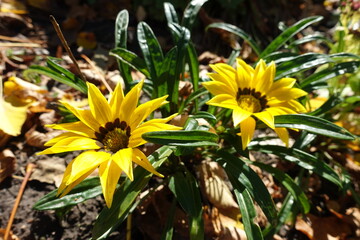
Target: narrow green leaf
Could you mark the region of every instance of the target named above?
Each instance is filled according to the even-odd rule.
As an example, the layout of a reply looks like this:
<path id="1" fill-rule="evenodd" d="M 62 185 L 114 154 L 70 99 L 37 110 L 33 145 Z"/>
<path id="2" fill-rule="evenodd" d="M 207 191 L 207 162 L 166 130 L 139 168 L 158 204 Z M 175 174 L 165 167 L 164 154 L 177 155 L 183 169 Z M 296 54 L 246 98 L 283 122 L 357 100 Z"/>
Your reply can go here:
<path id="1" fill-rule="evenodd" d="M 331 63 L 335 61 L 328 56 L 329 55 L 323 54 L 311 53 L 307 53 L 298 56 L 279 59 L 274 62 L 277 64 L 276 76 L 275 79 L 279 79 L 284 77 L 291 76 L 295 74 L 326 63 Z"/>
<path id="2" fill-rule="evenodd" d="M 114 48 L 116 49 L 112 49 L 109 54 L 112 56 L 116 57 L 119 60 L 139 71 L 144 74 L 147 78 L 150 78 L 150 74 L 147 68 L 145 61 L 134 53 L 124 48 Z"/>
<path id="3" fill-rule="evenodd" d="M 184 210 L 189 216 L 190 240 L 198 240 L 204 239 L 204 224 L 202 216 L 202 204 L 198 185 L 196 179 L 190 172 L 186 171 L 184 172 L 177 172 L 170 178 L 169 187 Z"/>
<path id="4" fill-rule="evenodd" d="M 172 240 L 173 238 L 173 227 L 175 216 L 177 201 L 175 197 L 174 198 L 170 208 L 168 212 L 167 221 L 165 222 L 165 226 L 162 233 L 160 240 Z"/>
<path id="5" fill-rule="evenodd" d="M 184 11 L 182 22 L 182 26 L 186 27 L 187 29 L 191 30 L 196 18 L 197 14 L 204 3 L 208 1 L 206 0 L 192 0 L 187 6 Z"/>
<path id="6" fill-rule="evenodd" d="M 175 75 L 176 73 L 175 69 L 176 70 L 178 51 L 177 46 L 175 46 L 167 53 L 164 60 L 162 64 L 161 70 L 158 81 L 157 90 L 157 96 L 155 97 L 161 97 L 168 94 L 169 90 L 168 89 L 168 82 L 172 82 L 176 81 L 177 76 Z"/>
<path id="7" fill-rule="evenodd" d="M 146 65 L 149 70 L 151 78 L 156 88 L 157 83 L 157 79 L 160 74 L 162 62 L 163 62 L 164 58 L 162 50 L 158 41 L 152 30 L 147 23 L 143 22 L 139 22 L 137 29 L 137 35 L 139 44 L 145 60 Z"/>
<path id="8" fill-rule="evenodd" d="M 288 61 L 288 59 L 292 59 L 290 58 L 298 56 L 298 54 L 292 52 L 288 52 L 278 51 L 270 54 L 263 58 L 268 63 L 272 61 L 275 61 L 275 63 L 280 64 L 280 63 Z M 282 60 L 283 59 L 285 60 Z"/>
<path id="9" fill-rule="evenodd" d="M 308 200 L 305 194 L 302 190 L 293 180 L 289 175 L 278 169 L 270 166 L 266 164 L 259 162 L 252 162 L 252 164 L 272 174 L 293 196 L 296 200 L 299 206 L 299 207 L 304 214 L 308 213 L 310 209 L 310 205 Z"/>
<path id="10" fill-rule="evenodd" d="M 134 179 L 135 180 L 131 181 L 127 178 L 121 186 L 122 187 L 118 188 L 114 195 L 114 199 L 112 205 L 110 209 L 106 207 L 101 211 L 94 225 L 92 232 L 92 239 L 103 239 L 107 237 L 112 231 L 124 221 L 132 208 L 133 203 L 143 188 L 146 186 L 152 175 L 153 174 L 139 166 L 134 169 Z M 149 161 L 151 162 L 155 169 L 159 167 L 172 153 L 172 151 L 168 146 L 163 146 L 155 152 L 148 157 Z"/>
<path id="11" fill-rule="evenodd" d="M 356 138 L 353 135 L 345 129 L 338 126 L 324 119 L 317 117 L 308 115 L 300 114 L 291 114 L 287 115 L 283 115 L 275 116 L 275 127 L 279 127 L 292 128 L 304 130 L 316 134 L 346 140 L 352 140 Z"/>
<path id="12" fill-rule="evenodd" d="M 175 81 L 168 81 L 168 86 L 170 97 L 170 103 L 171 113 L 178 112 L 179 90 L 179 82 L 182 75 L 183 77 L 185 72 L 184 68 L 185 64 L 185 59 L 187 52 L 186 47 L 187 49 L 190 39 L 190 31 L 186 28 L 174 23 L 168 25 L 171 32 L 176 43 L 178 50 L 177 62 L 175 70 Z"/>
<path id="13" fill-rule="evenodd" d="M 316 34 L 307 35 L 302 38 L 296 40 L 291 43 L 290 46 L 300 45 L 306 43 L 314 41 L 319 41 L 324 42 L 329 45 L 332 46 L 331 40 L 324 36 L 320 34 L 318 34 L 314 33 Z"/>
<path id="14" fill-rule="evenodd" d="M 194 118 L 201 118 L 205 119 L 214 124 L 215 124 L 216 120 L 217 120 L 215 116 L 212 114 L 207 112 L 201 111 L 196 112 L 198 113 L 189 116 L 189 117 Z"/>
<path id="15" fill-rule="evenodd" d="M 270 224 L 276 224 L 276 220 L 277 216 L 276 209 L 273 201 L 266 187 L 260 177 L 241 159 L 223 150 L 219 150 L 218 154 L 221 158 L 218 160 L 225 170 L 229 177 L 234 188 L 241 192 L 242 186 L 244 186 L 259 205 L 263 211 L 267 218 Z"/>
<path id="16" fill-rule="evenodd" d="M 337 96 L 331 96 L 326 102 L 317 109 L 311 112 L 307 113 L 308 115 L 315 116 L 319 116 L 325 113 L 326 113 L 331 110 L 336 106 L 343 101 L 342 99 Z"/>
<path id="17" fill-rule="evenodd" d="M 118 13 L 115 24 L 115 48 L 122 48 L 126 49 L 127 47 L 127 31 L 129 20 L 129 15 L 127 10 L 123 10 Z M 125 85 L 125 90 L 127 93 L 130 89 L 130 84 L 133 80 L 131 75 L 131 71 L 129 67 L 129 66 L 119 59 L 117 59 L 118 64 L 121 76 L 123 77 Z"/>
<path id="18" fill-rule="evenodd" d="M 270 43 L 266 49 L 260 54 L 260 58 L 262 58 L 275 51 L 285 44 L 286 42 L 296 34 L 304 29 L 313 23 L 321 21 L 324 18 L 321 16 L 313 16 L 306 18 L 302 19 L 291 26 L 284 31 Z"/>
<path id="19" fill-rule="evenodd" d="M 256 211 L 251 195 L 247 189 L 243 186 L 241 188 L 237 187 L 234 191 L 241 213 L 242 217 L 242 221 L 244 225 L 244 229 L 248 240 L 259 240 L 263 239 L 263 236 L 260 228 L 259 225 L 254 222 L 255 219 L 257 215 Z"/>
<path id="20" fill-rule="evenodd" d="M 33 207 L 33 209 L 38 210 L 52 210 L 75 205 L 84 201 L 95 197 L 102 194 L 102 189 L 100 183 L 99 177 L 95 177 L 86 179 L 80 183 L 71 190 L 68 194 L 61 198 L 57 197 L 57 190 L 54 190 L 41 198 L 41 199 L 37 201 Z"/>
<path id="21" fill-rule="evenodd" d="M 23 72 L 24 77 L 27 79 L 32 79 L 35 73 L 36 74 L 44 75 L 53 79 L 57 81 L 65 84 L 85 94 L 87 94 L 87 87 L 84 81 L 74 75 L 70 79 L 62 73 L 48 67 L 42 66 L 35 65 L 31 66 Z"/>
<path id="22" fill-rule="evenodd" d="M 201 88 L 200 88 L 196 91 L 192 92 L 186 99 L 187 100 L 183 101 L 181 107 L 179 109 L 178 113 L 181 114 L 182 114 L 183 110 L 193 101 L 194 101 L 202 96 L 207 94 L 210 93 L 206 90 L 207 89 L 203 87 Z"/>
<path id="23" fill-rule="evenodd" d="M 295 163 L 303 168 L 314 172 L 320 176 L 330 181 L 340 187 L 342 187 L 342 183 L 337 173 L 328 165 L 324 162 L 317 159 L 316 157 L 301 150 L 293 148 L 288 148 L 280 146 L 272 145 L 251 145 L 248 150 L 253 150 L 258 151 L 269 154 L 273 154 L 285 160 Z"/>
<path id="24" fill-rule="evenodd" d="M 175 23 L 179 24 L 179 22 L 178 18 L 177 13 L 173 5 L 169 2 L 164 2 L 164 10 L 168 25 L 170 23 Z"/>
<path id="25" fill-rule="evenodd" d="M 196 142 L 200 142 L 199 144 L 213 145 L 217 146 L 216 142 L 218 141 L 218 135 L 215 134 L 208 131 L 199 130 L 195 130 L 187 131 L 182 130 L 178 131 L 157 131 L 145 133 L 141 136 L 144 140 L 151 142 L 164 145 L 183 146 L 195 146 Z"/>
<path id="26" fill-rule="evenodd" d="M 231 24 L 225 23 L 212 23 L 207 26 L 206 29 L 211 28 L 217 28 L 222 29 L 231 33 L 232 33 L 241 38 L 249 44 L 254 51 L 259 57 L 261 50 L 261 49 L 258 45 L 249 34 L 248 34 L 241 29 Z"/>
<path id="27" fill-rule="evenodd" d="M 187 53 L 186 55 L 187 61 L 189 65 L 189 70 L 190 72 L 193 89 L 193 91 L 197 91 L 199 87 L 199 64 L 197 55 L 196 50 L 193 44 L 189 43 L 187 47 Z M 194 109 L 197 110 L 198 108 L 198 102 L 196 98 L 195 100 L 195 104 Z"/>
<path id="28" fill-rule="evenodd" d="M 345 62 L 336 64 L 334 67 L 324 69 L 311 75 L 302 81 L 300 83 L 300 87 L 306 91 L 308 91 L 308 92 L 317 88 L 316 86 L 320 84 L 325 84 L 326 87 L 327 83 L 327 80 L 346 73 L 353 73 L 357 71 L 359 69 L 360 65 L 360 61 L 348 61 L 350 62 Z"/>

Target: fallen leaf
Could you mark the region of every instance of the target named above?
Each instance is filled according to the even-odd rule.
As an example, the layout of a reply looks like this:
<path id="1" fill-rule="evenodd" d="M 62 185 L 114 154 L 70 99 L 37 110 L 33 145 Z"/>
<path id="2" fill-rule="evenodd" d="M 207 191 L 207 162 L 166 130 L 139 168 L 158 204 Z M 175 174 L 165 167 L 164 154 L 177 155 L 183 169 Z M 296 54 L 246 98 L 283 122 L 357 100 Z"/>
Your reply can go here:
<path id="1" fill-rule="evenodd" d="M 318 217 L 311 214 L 307 214 L 305 220 L 302 218 L 298 218 L 295 225 L 296 229 L 304 234 L 311 240 L 340 240 L 344 239 L 352 233 L 351 226 L 347 223 L 335 216 L 325 217 Z"/>
<path id="2" fill-rule="evenodd" d="M 6 133 L 10 135 L 15 136 L 19 135 L 21 132 L 22 125 L 23 125 L 26 119 L 27 115 L 27 106 L 24 106 L 16 107 L 11 104 L 12 103 L 6 102 L 2 97 L 0 92 L 0 116 L 2 116 L 2 120 L 0 122 L 0 129 Z"/>
<path id="3" fill-rule="evenodd" d="M 60 184 L 66 167 L 65 166 L 65 160 L 62 158 L 55 156 L 50 157 L 48 156 L 42 156 L 45 158 L 39 159 L 36 162 L 36 168 L 32 174 L 31 176 L 31 180 L 37 180 L 41 182 L 50 184 L 54 184 L 58 187 Z"/>
<path id="4" fill-rule="evenodd" d="M 218 163 L 214 162 L 207 162 L 203 161 L 199 167 L 201 190 L 202 188 L 203 193 L 212 204 L 218 208 L 225 209 L 229 208 L 235 211 L 239 209 L 237 204 L 231 192 L 229 187 L 229 183 L 226 182 L 227 176 L 225 172 Z"/>
<path id="5" fill-rule="evenodd" d="M 11 176 L 15 171 L 16 163 L 16 159 L 12 151 L 8 149 L 4 149 L 0 154 L 0 183 L 6 178 L 9 176 Z"/>

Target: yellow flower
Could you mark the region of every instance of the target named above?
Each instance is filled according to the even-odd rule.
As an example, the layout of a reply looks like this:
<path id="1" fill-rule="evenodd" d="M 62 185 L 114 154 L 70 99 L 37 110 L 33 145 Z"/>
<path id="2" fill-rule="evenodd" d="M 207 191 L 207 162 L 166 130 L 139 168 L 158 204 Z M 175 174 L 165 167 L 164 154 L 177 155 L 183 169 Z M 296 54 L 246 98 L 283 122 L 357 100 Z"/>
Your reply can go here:
<path id="1" fill-rule="evenodd" d="M 217 73 L 209 73 L 208 75 L 214 81 L 204 82 L 203 85 L 207 90 L 215 96 L 207 104 L 220 107 L 228 108 L 233 110 L 232 116 L 234 127 L 240 125 L 241 136 L 243 149 L 247 147 L 253 136 L 256 124 L 255 119 L 259 119 L 275 131 L 283 142 L 288 146 L 289 135 L 285 128 L 275 128 L 274 120 L 274 116 L 286 114 L 293 114 L 301 112 L 305 112 L 305 108 L 294 99 L 296 99 L 307 94 L 305 91 L 293 87 L 296 81 L 294 78 L 283 78 L 274 82 L 276 68 L 274 61 L 267 66 L 263 60 L 260 60 L 255 69 L 248 65 L 242 59 L 237 59 L 237 65 L 236 69 L 226 64 L 222 63 L 215 64 L 209 66 Z"/>
<path id="2" fill-rule="evenodd" d="M 89 109 L 80 109 L 66 102 L 62 102 L 66 108 L 72 112 L 80 121 L 68 123 L 49 125 L 54 129 L 64 130 L 67 131 L 47 142 L 45 145 L 51 147 L 37 154 L 52 154 L 71 151 L 86 150 L 70 162 L 65 171 L 61 185 L 59 186 L 58 193 L 62 196 L 68 193 L 71 189 L 82 181 L 97 168 L 99 167 L 99 175 L 105 200 L 108 207 L 111 206 L 115 190 L 122 171 L 128 176 L 130 180 L 133 180 L 133 162 L 139 165 L 155 175 L 162 176 L 153 167 L 143 152 L 137 148 L 137 147 L 147 142 L 140 136 L 147 132 L 166 130 L 177 130 L 181 128 L 165 123 L 175 117 L 175 115 L 162 119 L 154 119 L 143 122 L 154 110 L 167 103 L 166 96 L 152 100 L 138 106 L 138 101 L 143 83 L 141 80 L 125 97 L 120 84 L 117 85 L 108 102 L 96 86 L 87 82 L 88 90 Z"/>

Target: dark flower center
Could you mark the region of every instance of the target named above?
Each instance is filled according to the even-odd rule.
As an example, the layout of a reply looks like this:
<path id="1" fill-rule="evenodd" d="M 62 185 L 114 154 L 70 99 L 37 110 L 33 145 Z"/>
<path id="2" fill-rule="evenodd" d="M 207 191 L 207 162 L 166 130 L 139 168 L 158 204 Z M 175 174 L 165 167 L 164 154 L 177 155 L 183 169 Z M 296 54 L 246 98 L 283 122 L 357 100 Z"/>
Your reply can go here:
<path id="1" fill-rule="evenodd" d="M 238 90 L 236 99 L 238 103 L 239 107 L 249 112 L 250 112 L 254 113 L 263 111 L 263 110 L 269 106 L 267 106 L 267 102 L 266 95 L 262 96 L 260 92 L 255 92 L 255 89 L 245 88 L 243 89 L 239 88 Z"/>
<path id="2" fill-rule="evenodd" d="M 105 127 L 100 127 L 98 132 L 95 133 L 96 138 L 104 145 L 104 149 L 107 151 L 114 153 L 128 146 L 129 138 L 131 134 L 131 130 L 130 128 L 125 121 L 121 121 L 118 117 L 114 122 L 109 122 L 105 124 Z"/>

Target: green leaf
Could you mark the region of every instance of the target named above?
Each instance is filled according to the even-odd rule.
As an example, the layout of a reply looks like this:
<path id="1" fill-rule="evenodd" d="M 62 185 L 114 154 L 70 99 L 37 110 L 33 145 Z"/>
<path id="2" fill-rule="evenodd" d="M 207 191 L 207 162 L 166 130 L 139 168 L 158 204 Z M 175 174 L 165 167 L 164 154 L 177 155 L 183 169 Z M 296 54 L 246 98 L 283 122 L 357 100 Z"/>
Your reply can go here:
<path id="1" fill-rule="evenodd" d="M 272 174 L 293 196 L 296 200 L 299 206 L 299 207 L 304 214 L 308 213 L 310 209 L 310 205 L 308 200 L 305 194 L 302 190 L 293 180 L 289 175 L 278 169 L 270 166 L 266 164 L 259 162 L 252 162 L 252 164 Z"/>
<path id="2" fill-rule="evenodd" d="M 327 55 L 325 54 L 310 53 L 306 53 L 298 56 L 293 57 L 289 57 L 276 60 L 275 62 L 277 65 L 276 75 L 275 79 L 279 79 L 284 77 L 291 76 L 295 74 L 309 69 L 326 63 L 331 63 L 335 61 Z"/>
<path id="3" fill-rule="evenodd" d="M 118 13 L 115 24 L 115 48 L 122 48 L 126 49 L 127 47 L 127 31 L 129 20 L 129 15 L 127 10 L 123 10 Z M 120 72 L 120 73 L 124 80 L 125 86 L 125 90 L 127 93 L 130 89 L 130 84 L 133 80 L 131 75 L 131 71 L 128 65 L 127 65 L 122 61 L 119 59 L 117 59 Z"/>
<path id="4" fill-rule="evenodd" d="M 134 179 L 135 180 L 131 181 L 127 178 L 121 186 L 115 193 L 112 205 L 110 209 L 106 207 L 101 211 L 95 223 L 92 231 L 92 235 L 93 239 L 103 239 L 107 237 L 112 231 L 124 221 L 132 208 L 133 203 L 141 191 L 146 186 L 152 175 L 153 174 L 139 166 L 134 169 Z M 172 153 L 172 150 L 167 146 L 163 146 L 155 152 L 148 157 L 149 161 L 151 162 L 155 169 L 159 167 Z"/>
<path id="5" fill-rule="evenodd" d="M 312 133 L 345 140 L 353 140 L 356 138 L 352 134 L 345 129 L 338 126 L 324 119 L 317 117 L 308 115 L 300 114 L 290 114 L 288 115 L 283 115 L 275 116 L 275 127 L 279 127 L 292 128 L 298 129 L 305 130 Z"/>
<path id="6" fill-rule="evenodd" d="M 196 91 L 192 92 L 186 99 L 187 100 L 183 101 L 181 107 L 179 109 L 178 113 L 181 114 L 182 114 L 184 109 L 193 101 L 194 101 L 202 96 L 207 94 L 209 93 L 206 88 L 202 87 L 203 88 L 200 88 Z"/>
<path id="7" fill-rule="evenodd" d="M 350 62 L 345 62 L 336 64 L 334 67 L 324 69 L 311 75 L 302 81 L 300 83 L 300 87 L 304 90 L 309 92 L 320 87 L 317 86 L 327 86 L 327 80 L 346 73 L 353 73 L 357 71 L 359 69 L 360 65 L 360 61 L 348 61 Z"/>
<path id="8" fill-rule="evenodd" d="M 175 217 L 177 202 L 176 198 L 174 197 L 167 217 L 167 221 L 165 222 L 165 226 L 162 233 L 160 240 L 172 240 L 173 238 L 173 226 Z"/>
<path id="9" fill-rule="evenodd" d="M 116 57 L 119 60 L 125 63 L 144 74 L 147 78 L 150 78 L 150 74 L 147 68 L 145 61 L 134 53 L 124 48 L 114 48 L 116 49 L 112 49 L 109 54 L 112 56 Z"/>
<path id="10" fill-rule="evenodd" d="M 159 76 L 158 81 L 156 92 L 158 94 L 153 94 L 155 99 L 155 97 L 161 97 L 168 94 L 169 90 L 168 89 L 168 83 L 176 81 L 177 76 L 176 75 L 176 68 L 177 62 L 178 50 L 177 46 L 175 46 L 167 53 L 164 60 L 162 64 L 161 71 Z M 169 106 L 167 103 L 166 108 L 169 112 Z"/>
<path id="11" fill-rule="evenodd" d="M 220 157 L 219 162 L 224 168 L 234 188 L 241 192 L 242 192 L 242 186 L 244 186 L 259 205 L 263 211 L 267 218 L 270 224 L 276 224 L 276 217 L 277 219 L 276 209 L 273 201 L 266 187 L 261 179 L 242 159 L 235 156 L 223 150 L 219 150 L 218 154 Z"/>
<path id="12" fill-rule="evenodd" d="M 169 2 L 164 2 L 164 10 L 168 25 L 170 23 L 175 23 L 179 24 L 179 22 L 178 18 L 177 13 L 173 5 Z"/>
<path id="13" fill-rule="evenodd" d="M 208 131 L 199 130 L 195 130 L 187 131 L 182 130 L 178 131 L 157 131 L 145 133 L 141 136 L 144 140 L 151 142 L 164 145 L 179 146 L 201 146 L 208 145 L 217 146 L 218 137 L 219 136 L 215 134 Z"/>
<path id="14" fill-rule="evenodd" d="M 32 66 L 31 66 L 23 72 L 24 77 L 27 79 L 32 79 L 34 75 L 41 74 L 39 75 L 44 75 L 53 79 L 57 81 L 65 84 L 85 94 L 87 94 L 87 87 L 86 83 L 76 76 L 70 72 L 72 76 L 73 77 L 69 78 L 63 73 L 49 67 L 34 65 Z M 63 69 L 66 71 L 68 70 Z"/>
<path id="15" fill-rule="evenodd" d="M 233 25 L 226 23 L 212 23 L 207 26 L 206 29 L 211 28 L 217 28 L 222 29 L 229 32 L 234 34 L 239 37 L 243 39 L 247 42 L 258 56 L 260 55 L 261 50 L 257 43 L 254 41 L 252 37 L 241 29 Z"/>
<path id="16" fill-rule="evenodd" d="M 214 124 L 215 124 L 216 120 L 217 120 L 215 116 L 212 114 L 207 112 L 201 111 L 200 111 L 195 114 L 189 116 L 189 117 L 194 118 L 201 118 L 205 119 Z"/>
<path id="17" fill-rule="evenodd" d="M 190 240 L 198 240 L 204 239 L 204 224 L 202 216 L 202 204 L 199 189 L 199 187 L 195 178 L 189 171 L 177 172 L 170 178 L 169 187 L 184 210 L 189 216 Z"/>
<path id="18" fill-rule="evenodd" d="M 337 96 L 331 96 L 328 100 L 317 109 L 311 112 L 307 113 L 308 115 L 315 116 L 319 116 L 325 113 L 326 113 L 331 110 L 336 106 L 343 101 L 342 99 Z"/>
<path id="19" fill-rule="evenodd" d="M 191 77 L 193 89 L 194 92 L 198 90 L 199 88 L 199 74 L 200 76 L 199 70 L 199 66 L 198 57 L 194 45 L 190 43 L 189 45 L 188 43 L 187 50 L 186 59 L 189 64 L 189 69 Z M 194 109 L 197 110 L 198 108 L 198 102 L 196 98 L 195 100 L 195 104 Z"/>
<path id="20" fill-rule="evenodd" d="M 182 22 L 182 26 L 186 27 L 187 29 L 191 30 L 196 18 L 197 14 L 204 3 L 208 1 L 206 0 L 192 0 L 187 6 L 184 11 Z"/>
<path id="21" fill-rule="evenodd" d="M 291 38 L 296 34 L 304 29 L 313 23 L 321 21 L 324 18 L 321 16 L 310 16 L 312 17 L 305 18 L 295 23 L 295 24 L 288 28 L 284 31 L 270 43 L 264 51 L 260 53 L 260 58 L 262 58 L 270 54 L 278 49 L 285 44 Z"/>
<path id="22" fill-rule="evenodd" d="M 73 188 L 68 194 L 61 198 L 57 197 L 57 190 L 54 190 L 41 198 L 41 199 L 37 201 L 33 207 L 33 209 L 38 210 L 52 210 L 72 206 L 85 201 L 86 200 L 90 199 L 102 194 L 102 189 L 100 183 L 99 177 L 95 177 L 86 179 Z"/>
<path id="23" fill-rule="evenodd" d="M 255 219 L 257 215 L 256 211 L 251 195 L 247 189 L 243 186 L 239 186 L 234 189 L 234 191 L 241 213 L 242 217 L 242 221 L 244 225 L 244 229 L 248 240 L 259 240 L 263 239 L 263 236 L 260 228 L 259 225 L 254 222 Z"/>
<path id="24" fill-rule="evenodd" d="M 292 46 L 299 45 L 313 41 L 319 41 L 324 42 L 330 46 L 332 46 L 331 40 L 324 36 L 320 34 L 314 33 L 316 34 L 307 35 L 302 38 L 298 39 L 294 41 L 290 44 L 290 48 Z"/>
<path id="25" fill-rule="evenodd" d="M 158 76 L 160 75 L 162 62 L 164 59 L 163 53 L 159 43 L 156 37 L 151 29 L 148 24 L 144 22 L 139 22 L 137 29 L 137 35 L 139 44 L 145 60 L 146 65 L 149 70 L 151 78 L 155 86 L 157 85 Z"/>
<path id="26" fill-rule="evenodd" d="M 288 148 L 280 146 L 272 145 L 251 145 L 248 150 L 253 150 L 269 154 L 273 154 L 285 160 L 295 163 L 303 168 L 314 172 L 320 176 L 330 181 L 340 187 L 342 187 L 342 183 L 337 173 L 328 165 L 324 162 L 318 159 L 314 156 L 301 150 L 294 148 Z"/>

